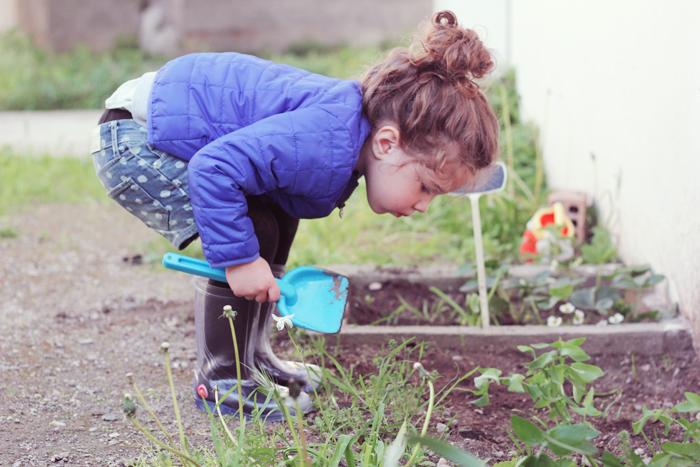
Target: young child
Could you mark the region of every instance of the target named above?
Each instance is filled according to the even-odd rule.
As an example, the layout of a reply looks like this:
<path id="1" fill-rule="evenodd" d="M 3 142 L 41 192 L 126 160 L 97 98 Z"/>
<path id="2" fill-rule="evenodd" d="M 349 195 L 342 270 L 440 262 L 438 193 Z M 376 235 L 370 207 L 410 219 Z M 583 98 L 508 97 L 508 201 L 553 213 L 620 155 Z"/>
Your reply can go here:
<path id="1" fill-rule="evenodd" d="M 434 197 L 473 183 L 479 173 L 496 159 L 498 124 L 494 112 L 476 83 L 494 67 L 489 53 L 473 31 L 459 27 L 454 13 L 445 11 L 434 15 L 416 49 L 395 48 L 384 61 L 369 70 L 362 83 L 325 77 L 251 56 L 234 53 L 191 54 L 172 60 L 159 70 L 123 84 L 106 102 L 107 109 L 94 132 L 92 150 L 96 171 L 109 196 L 181 250 L 199 236 L 206 259 L 212 268 L 225 268 L 228 284 L 203 280 L 196 281 L 195 315 L 198 361 L 195 384 L 195 400 L 199 409 L 215 400 L 214 389 L 221 396 L 237 383 L 231 332 L 226 322 L 219 319 L 225 304 L 236 310 L 235 329 L 243 369 L 242 380 L 245 415 L 258 408 L 269 421 L 282 418 L 282 411 L 272 402 L 264 403 L 260 371 L 283 387 L 294 377 L 308 392 L 320 383 L 319 367 L 278 360 L 270 348 L 271 316 L 280 293 L 274 278 L 282 276 L 300 218 L 321 218 L 342 207 L 364 175 L 368 202 L 373 212 L 400 217 L 426 211 Z M 238 411 L 238 391 L 233 391 L 221 405 L 225 414 Z M 302 391 L 299 401 L 304 412 L 312 407 L 308 395 Z"/>

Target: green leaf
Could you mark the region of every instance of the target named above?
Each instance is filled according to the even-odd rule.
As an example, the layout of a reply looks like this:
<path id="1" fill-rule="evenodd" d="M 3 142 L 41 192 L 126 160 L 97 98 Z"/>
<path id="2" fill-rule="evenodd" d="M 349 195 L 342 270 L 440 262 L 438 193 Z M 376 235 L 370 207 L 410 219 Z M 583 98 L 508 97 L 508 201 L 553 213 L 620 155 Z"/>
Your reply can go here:
<path id="1" fill-rule="evenodd" d="M 517 349 L 522 352 L 528 352 L 532 354 L 533 358 L 537 357 L 535 352 L 531 347 L 523 345 L 519 345 L 518 347 L 517 345 Z"/>
<path id="2" fill-rule="evenodd" d="M 578 308 L 586 309 L 590 310 L 594 309 L 595 303 L 595 294 L 596 288 L 594 287 L 577 290 L 573 292 L 569 299 L 572 304 Z"/>
<path id="3" fill-rule="evenodd" d="M 444 441 L 430 437 L 413 435 L 408 437 L 408 442 L 414 443 L 418 443 L 429 448 L 440 456 L 464 467 L 485 467 L 485 464 L 476 457 L 469 453 L 461 450 Z"/>
<path id="4" fill-rule="evenodd" d="M 579 378 L 586 383 L 594 382 L 597 378 L 604 376 L 604 372 L 598 367 L 594 365 L 591 365 L 579 362 L 575 362 L 570 365 L 576 371 Z"/>
<path id="5" fill-rule="evenodd" d="M 515 374 L 508 377 L 508 391 L 518 393 L 524 393 L 525 391 L 523 386 L 523 382 L 526 376 L 519 374 Z"/>
<path id="6" fill-rule="evenodd" d="M 700 461 L 700 443 L 698 442 L 688 443 L 686 444 L 674 442 L 667 442 L 660 445 L 666 451 L 673 454 L 676 454 L 695 461 Z"/>
<path id="7" fill-rule="evenodd" d="M 542 444 L 544 440 L 543 432 L 533 423 L 523 418 L 513 414 L 511 414 L 511 424 L 516 435 L 522 442 L 529 446 Z"/>
<path id="8" fill-rule="evenodd" d="M 536 349 L 542 349 L 548 347 L 550 347 L 550 344 L 540 343 L 536 344 L 533 344 L 532 347 Z"/>
<path id="9" fill-rule="evenodd" d="M 547 352 L 541 355 L 528 364 L 529 369 L 541 369 L 545 367 L 549 364 L 554 361 L 557 355 L 558 351 L 554 349 L 554 351 Z"/>
<path id="10" fill-rule="evenodd" d="M 673 455 L 669 453 L 658 453 L 652 458 L 647 467 L 664 467 L 668 466 L 670 461 L 673 459 Z M 670 464 L 673 465 L 675 464 Z"/>
<path id="11" fill-rule="evenodd" d="M 577 424 L 575 425 L 559 425 L 542 434 L 546 440 L 548 448 L 555 454 L 561 456 L 565 456 L 569 454 L 573 451 L 585 455 L 594 455 L 598 452 L 596 447 L 587 440 L 589 429 L 585 424 Z"/>
<path id="12" fill-rule="evenodd" d="M 602 462 L 604 467 L 623 467 L 622 462 L 618 458 L 608 451 L 605 451 L 601 457 Z"/>
<path id="13" fill-rule="evenodd" d="M 338 467 L 343 457 L 345 451 L 353 440 L 354 437 L 344 434 L 340 434 L 337 441 L 335 450 L 333 455 L 329 462 L 328 467 Z M 404 436 L 400 429 L 399 434 L 402 438 Z M 405 421 L 403 427 L 402 425 L 402 430 L 405 431 Z M 400 438 L 397 436 L 397 440 Z"/>
<path id="14" fill-rule="evenodd" d="M 553 459 L 545 454 L 541 454 L 537 456 L 528 456 L 524 458 L 518 463 L 516 467 L 557 467 L 557 465 Z"/>
<path id="15" fill-rule="evenodd" d="M 655 274 L 649 277 L 648 277 L 646 281 L 645 282 L 645 287 L 649 287 L 654 286 L 661 282 L 665 279 L 664 275 Z"/>
<path id="16" fill-rule="evenodd" d="M 483 407 L 487 405 L 488 405 L 490 399 L 488 394 L 484 394 L 479 398 L 471 402 L 472 403 L 476 405 L 478 407 Z"/>
<path id="17" fill-rule="evenodd" d="M 483 375 L 474 378 L 474 383 L 477 388 L 481 390 L 484 389 L 488 389 L 491 380 L 499 384 L 499 378 L 503 371 L 493 368 L 489 368 L 487 369 L 479 370 Z"/>
<path id="18" fill-rule="evenodd" d="M 662 412 L 661 409 L 652 411 L 648 409 L 644 404 L 643 407 L 643 416 L 638 421 L 633 423 L 632 426 L 634 434 L 637 435 L 640 433 L 644 426 L 649 420 L 656 421 L 658 417 Z"/>
<path id="19" fill-rule="evenodd" d="M 568 284 L 563 286 L 554 288 L 552 287 L 549 288 L 549 292 L 550 296 L 559 300 L 566 300 L 570 297 L 573 292 L 573 284 Z"/>
<path id="20" fill-rule="evenodd" d="M 680 412 L 696 412 L 700 411 L 700 396 L 694 393 L 690 392 L 685 392 L 685 396 L 688 402 L 680 403 L 676 405 L 676 409 Z"/>

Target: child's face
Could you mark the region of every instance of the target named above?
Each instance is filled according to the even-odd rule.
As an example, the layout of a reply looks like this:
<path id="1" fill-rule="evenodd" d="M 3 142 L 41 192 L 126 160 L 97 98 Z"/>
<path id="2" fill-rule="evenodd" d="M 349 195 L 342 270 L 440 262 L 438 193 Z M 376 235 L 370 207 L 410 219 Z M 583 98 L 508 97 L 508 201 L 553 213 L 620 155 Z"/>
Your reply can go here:
<path id="1" fill-rule="evenodd" d="M 398 130 L 388 125 L 379 130 L 373 138 L 371 151 L 367 158 L 362 170 L 366 180 L 367 194 L 368 203 L 373 211 L 378 214 L 390 214 L 398 217 L 409 216 L 416 212 L 426 212 L 431 202 L 436 196 L 450 191 L 441 190 L 435 182 L 435 174 L 418 162 L 416 158 L 408 154 L 398 145 Z M 467 180 L 460 176 L 453 181 L 454 189 L 466 184 Z"/>
<path id="2" fill-rule="evenodd" d="M 400 150 L 371 164 L 366 175 L 367 195 L 368 202 L 372 210 L 379 215 L 387 213 L 397 217 L 410 216 L 416 211 L 425 212 L 436 194 L 423 184 L 418 175 L 419 166 Z"/>

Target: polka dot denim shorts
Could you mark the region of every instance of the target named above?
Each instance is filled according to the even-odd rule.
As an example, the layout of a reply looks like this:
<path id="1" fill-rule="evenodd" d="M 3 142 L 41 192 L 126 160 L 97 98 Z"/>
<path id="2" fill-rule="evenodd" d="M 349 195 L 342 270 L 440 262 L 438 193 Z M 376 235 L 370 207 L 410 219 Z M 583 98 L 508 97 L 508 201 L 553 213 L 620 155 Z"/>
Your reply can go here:
<path id="1" fill-rule="evenodd" d="M 150 146 L 147 141 L 146 129 L 132 120 L 114 120 L 100 125 L 93 130 L 91 141 L 91 151 L 97 176 L 110 197 L 152 229 L 162 235 L 176 247 L 181 250 L 199 235 L 194 220 L 187 182 L 187 162 Z"/>

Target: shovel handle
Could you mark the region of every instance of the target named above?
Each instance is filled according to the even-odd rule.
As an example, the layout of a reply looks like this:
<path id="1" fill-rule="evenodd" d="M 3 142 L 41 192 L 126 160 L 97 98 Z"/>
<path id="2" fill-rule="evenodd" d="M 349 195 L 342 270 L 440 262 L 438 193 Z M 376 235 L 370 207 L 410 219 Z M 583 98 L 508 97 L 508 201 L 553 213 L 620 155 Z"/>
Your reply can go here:
<path id="1" fill-rule="evenodd" d="M 169 269 L 196 275 L 226 283 L 227 281 L 224 267 L 212 269 L 206 261 L 181 255 L 174 253 L 166 253 L 162 261 L 163 266 Z M 285 298 L 289 305 L 293 305 L 297 300 L 297 295 L 296 290 L 293 285 L 285 281 L 276 278 L 281 293 Z"/>

